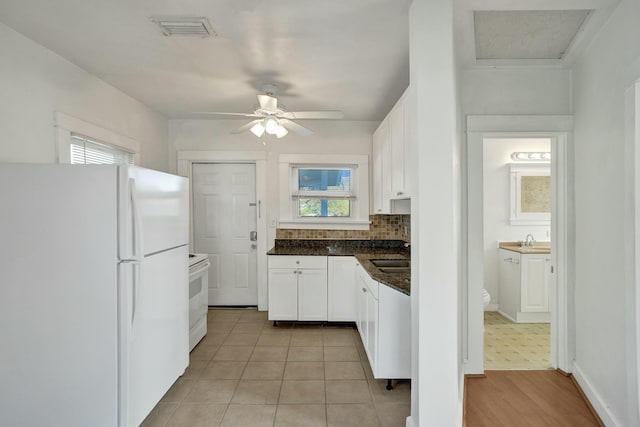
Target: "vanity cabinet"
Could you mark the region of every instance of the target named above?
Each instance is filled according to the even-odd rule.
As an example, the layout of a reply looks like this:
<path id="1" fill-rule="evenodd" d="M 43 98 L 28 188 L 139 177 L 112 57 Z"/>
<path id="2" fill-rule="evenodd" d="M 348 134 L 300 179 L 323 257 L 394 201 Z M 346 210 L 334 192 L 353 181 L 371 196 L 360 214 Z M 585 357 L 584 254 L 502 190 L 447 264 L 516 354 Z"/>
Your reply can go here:
<path id="1" fill-rule="evenodd" d="M 498 268 L 499 278 L 499 312 L 516 323 L 545 323 L 550 321 L 549 302 L 549 288 L 550 258 L 549 254 L 524 254 L 499 248 Z"/>
<path id="2" fill-rule="evenodd" d="M 328 260 L 328 320 L 344 322 L 348 321 L 352 322 L 356 321 L 355 276 L 355 272 L 356 262 L 354 257 L 350 256 L 330 256 Z"/>
<path id="3" fill-rule="evenodd" d="M 363 267 L 357 264 L 355 275 L 356 279 L 357 325 L 374 377 L 392 379 L 411 378 L 411 310 L 410 297 L 385 285 L 381 285 L 376 281 L 372 279 Z"/>
<path id="4" fill-rule="evenodd" d="M 268 293 L 269 303 L 268 320 L 276 320 L 323 321 L 327 321 L 327 256 L 269 256 L 268 261 Z"/>

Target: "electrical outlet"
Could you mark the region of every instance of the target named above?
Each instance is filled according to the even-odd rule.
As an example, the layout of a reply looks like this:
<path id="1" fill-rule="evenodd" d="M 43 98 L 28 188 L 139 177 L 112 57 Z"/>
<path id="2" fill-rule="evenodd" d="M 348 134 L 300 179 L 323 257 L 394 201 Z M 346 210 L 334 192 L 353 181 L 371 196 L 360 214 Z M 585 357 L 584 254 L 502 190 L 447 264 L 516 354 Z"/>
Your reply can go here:
<path id="1" fill-rule="evenodd" d="M 269 227 L 274 228 L 278 227 L 277 226 L 277 218 L 276 218 L 269 220 Z"/>

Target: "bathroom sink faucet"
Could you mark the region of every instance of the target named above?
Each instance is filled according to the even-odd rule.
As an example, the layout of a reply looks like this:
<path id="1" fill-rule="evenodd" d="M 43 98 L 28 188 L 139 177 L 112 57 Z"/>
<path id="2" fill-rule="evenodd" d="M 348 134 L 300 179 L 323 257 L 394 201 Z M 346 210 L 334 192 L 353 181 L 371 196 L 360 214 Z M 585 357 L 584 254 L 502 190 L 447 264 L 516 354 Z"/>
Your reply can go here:
<path id="1" fill-rule="evenodd" d="M 527 234 L 526 238 L 525 239 L 525 246 L 528 247 L 533 247 L 535 243 L 535 240 L 532 234 Z"/>

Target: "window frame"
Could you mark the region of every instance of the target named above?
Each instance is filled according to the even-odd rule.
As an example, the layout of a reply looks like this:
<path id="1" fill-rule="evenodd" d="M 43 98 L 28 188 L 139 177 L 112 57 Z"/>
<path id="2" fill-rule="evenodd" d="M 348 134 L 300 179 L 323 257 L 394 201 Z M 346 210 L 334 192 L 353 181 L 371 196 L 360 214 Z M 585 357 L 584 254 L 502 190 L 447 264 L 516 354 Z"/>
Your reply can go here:
<path id="1" fill-rule="evenodd" d="M 61 112 L 56 112 L 54 116 L 54 125 L 56 132 L 56 151 L 58 163 L 67 164 L 71 164 L 71 150 L 72 136 L 78 136 L 100 144 L 106 145 L 118 150 L 127 151 L 133 155 L 133 161 L 136 166 L 140 163 L 140 143 L 136 140 L 113 131 L 83 120 L 73 117 Z"/>
<path id="2" fill-rule="evenodd" d="M 350 230 L 369 230 L 369 155 L 290 155 L 284 154 L 279 157 L 280 173 L 280 203 L 279 218 L 271 219 L 270 225 L 285 229 L 327 229 Z M 351 187 L 351 192 L 334 192 L 330 195 L 324 192 L 299 191 L 297 170 L 302 169 L 351 169 L 350 181 Z M 302 195 L 308 195 L 315 198 L 330 199 L 343 199 L 348 198 L 350 202 L 350 217 L 320 216 L 303 217 L 298 215 L 299 209 L 298 199 Z"/>
<path id="3" fill-rule="evenodd" d="M 353 217 L 353 209 L 354 201 L 357 197 L 357 165 L 321 165 L 317 164 L 305 165 L 297 165 L 290 165 L 291 170 L 292 192 L 291 192 L 293 200 L 292 206 L 293 210 L 292 214 L 292 218 L 300 219 L 313 218 L 336 218 L 347 219 Z M 350 174 L 349 178 L 350 182 L 350 191 L 312 190 L 300 190 L 299 183 L 300 185 L 299 174 L 300 170 L 349 170 Z M 348 200 L 349 204 L 349 216 L 300 216 L 300 199 L 339 200 Z"/>

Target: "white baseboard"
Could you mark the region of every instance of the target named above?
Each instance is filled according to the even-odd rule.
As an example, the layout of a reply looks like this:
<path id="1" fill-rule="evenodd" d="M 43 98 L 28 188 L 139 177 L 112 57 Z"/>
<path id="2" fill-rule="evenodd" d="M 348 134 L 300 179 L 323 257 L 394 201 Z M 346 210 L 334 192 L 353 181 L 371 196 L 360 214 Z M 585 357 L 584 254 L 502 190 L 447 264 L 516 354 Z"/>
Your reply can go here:
<path id="1" fill-rule="evenodd" d="M 573 370 L 572 374 L 582 390 L 604 424 L 609 427 L 620 427 L 622 426 L 610 411 L 605 403 L 588 378 L 580 368 L 574 360 L 573 365 Z"/>
<path id="2" fill-rule="evenodd" d="M 406 427 L 417 427 L 413 421 L 411 416 L 408 416 L 406 419 Z"/>
<path id="3" fill-rule="evenodd" d="M 489 304 L 488 306 L 484 308 L 484 311 L 498 311 L 499 304 Z"/>
<path id="4" fill-rule="evenodd" d="M 515 323 L 517 323 L 516 319 L 512 318 L 511 316 L 504 312 L 498 309 L 497 311 L 503 316 L 508 319 Z"/>

